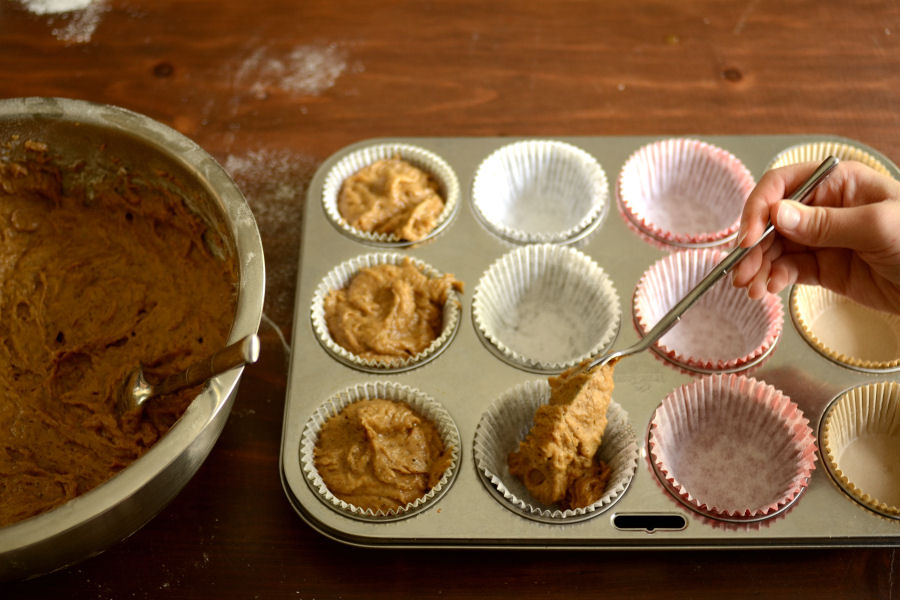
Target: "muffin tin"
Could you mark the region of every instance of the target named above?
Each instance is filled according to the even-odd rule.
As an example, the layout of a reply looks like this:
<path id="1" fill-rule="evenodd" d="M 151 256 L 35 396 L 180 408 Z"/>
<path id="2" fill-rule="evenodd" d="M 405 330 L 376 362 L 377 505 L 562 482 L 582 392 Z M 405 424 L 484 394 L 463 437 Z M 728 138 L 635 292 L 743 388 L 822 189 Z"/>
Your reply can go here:
<path id="1" fill-rule="evenodd" d="M 900 520 L 887 511 L 871 509 L 847 491 L 849 486 L 824 465 L 820 452 L 803 458 L 803 471 L 786 499 L 765 510 L 736 516 L 734 511 L 704 511 L 675 490 L 650 451 L 651 423 L 667 396 L 706 377 L 692 361 L 674 362 L 662 352 L 646 352 L 625 359 L 616 366 L 613 421 L 635 436 L 634 471 L 617 480 L 623 487 L 591 509 L 565 519 L 516 501 L 516 490 L 502 490 L 475 464 L 487 451 L 478 441 L 481 424 L 515 388 L 535 392 L 546 383 L 546 362 L 515 359 L 517 353 L 506 353 L 479 328 L 473 315 L 473 297 L 481 280 L 494 264 L 527 246 L 488 224 L 473 204 L 473 188 L 480 166 L 497 151 L 521 142 L 553 142 L 575 147 L 597 162 L 608 186 L 615 187 L 623 166 L 638 150 L 670 138 L 663 136 L 628 136 L 620 137 L 564 137 L 541 140 L 518 138 L 406 138 L 365 140 L 341 150 L 321 164 L 310 185 L 306 199 L 280 462 L 281 479 L 289 502 L 309 525 L 328 537 L 353 545 L 376 547 L 539 548 L 681 548 L 871 546 L 900 544 Z M 426 395 L 447 411 L 460 437 L 456 469 L 437 495 L 406 518 L 394 520 L 363 519 L 330 503 L 304 473 L 302 457 L 312 442 L 303 432 L 325 402 L 351 387 L 401 385 Z M 405 254 L 465 283 L 457 332 L 434 359 L 406 370 L 378 371 L 339 360 L 319 343 L 310 316 L 317 287 L 339 264 L 385 250 Z M 323 207 L 323 189 L 336 164 L 365 148 L 398 145 L 420 148 L 445 160 L 459 184 L 458 207 L 433 237 L 409 247 L 388 246 L 350 235 L 334 224 Z M 790 291 L 782 292 L 783 324 L 760 358 L 735 365 L 739 373 L 714 377 L 743 378 L 772 390 L 771 397 L 787 397 L 802 413 L 802 421 L 821 448 L 821 421 L 838 398 L 852 388 L 900 380 L 897 368 L 865 371 L 838 363 L 801 334 L 790 307 Z M 607 189 L 604 206 L 593 208 L 589 222 L 579 224 L 561 244 L 583 255 L 608 278 L 614 292 L 605 297 L 619 301 L 617 330 L 601 339 L 607 347 L 624 348 L 639 339 L 632 295 L 649 267 L 681 248 L 666 245 L 660 235 L 650 236 L 625 215 L 614 189 Z M 757 179 L 774 159 L 790 148 L 819 144 L 865 152 L 898 178 L 900 171 L 887 157 L 857 141 L 825 135 L 768 135 L 764 136 L 695 136 L 691 138 L 723 150 L 737 159 Z"/>

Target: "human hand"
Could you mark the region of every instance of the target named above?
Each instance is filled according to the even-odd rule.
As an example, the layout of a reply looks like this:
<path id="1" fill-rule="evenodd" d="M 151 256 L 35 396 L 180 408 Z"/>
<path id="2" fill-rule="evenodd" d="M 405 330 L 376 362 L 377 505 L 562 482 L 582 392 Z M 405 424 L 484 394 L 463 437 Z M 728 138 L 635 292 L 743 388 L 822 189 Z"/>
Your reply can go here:
<path id="1" fill-rule="evenodd" d="M 816 284 L 874 308 L 900 314 L 900 182 L 881 174 L 858 162 L 842 161 L 814 191 L 808 205 L 782 200 L 806 179 L 817 166 L 813 163 L 790 165 L 765 173 L 747 199 L 741 219 L 740 246 L 751 246 L 761 236 L 770 219 L 777 232 L 747 254 L 731 273 L 734 286 L 747 288 L 749 296 L 754 299 L 762 298 L 766 292 L 777 293 L 793 283 Z"/>

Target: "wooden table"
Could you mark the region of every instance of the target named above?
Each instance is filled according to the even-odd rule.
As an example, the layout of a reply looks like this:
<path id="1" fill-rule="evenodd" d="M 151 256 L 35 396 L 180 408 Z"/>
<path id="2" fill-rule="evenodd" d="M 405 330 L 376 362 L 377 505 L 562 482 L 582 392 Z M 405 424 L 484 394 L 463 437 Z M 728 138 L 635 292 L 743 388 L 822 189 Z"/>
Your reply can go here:
<path id="1" fill-rule="evenodd" d="M 326 157 L 349 143 L 376 136 L 419 136 L 828 133 L 855 138 L 900 161 L 900 5 L 886 0 L 727 3 L 712 0 L 504 1 L 340 0 L 96 0 L 0 1 L 0 95 L 5 96 L 64 96 L 115 104 L 146 114 L 195 139 L 230 171 L 250 201 L 263 236 L 268 274 L 261 363 L 246 370 L 232 415 L 208 461 L 174 501 L 137 534 L 100 555 L 61 572 L 0 588 L 2 598 L 346 598 L 569 597 L 644 598 L 798 597 L 893 598 L 900 595 L 900 569 L 895 548 L 776 551 L 588 552 L 556 551 L 422 551 L 358 549 L 330 541 L 307 526 L 289 506 L 277 475 L 279 452 L 303 199 L 313 171 Z M 46 13 L 43 9 L 68 5 L 82 8 L 69 13 Z"/>

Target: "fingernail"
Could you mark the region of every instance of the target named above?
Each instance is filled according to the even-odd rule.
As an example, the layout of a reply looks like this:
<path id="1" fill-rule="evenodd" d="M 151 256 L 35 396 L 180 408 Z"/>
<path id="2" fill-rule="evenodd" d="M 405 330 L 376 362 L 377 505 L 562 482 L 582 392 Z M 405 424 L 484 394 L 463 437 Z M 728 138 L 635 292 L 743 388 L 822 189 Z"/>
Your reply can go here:
<path id="1" fill-rule="evenodd" d="M 783 229 L 790 230 L 795 230 L 799 224 L 801 219 L 801 214 L 796 202 L 792 201 L 782 201 L 779 205 L 777 216 L 778 225 Z"/>

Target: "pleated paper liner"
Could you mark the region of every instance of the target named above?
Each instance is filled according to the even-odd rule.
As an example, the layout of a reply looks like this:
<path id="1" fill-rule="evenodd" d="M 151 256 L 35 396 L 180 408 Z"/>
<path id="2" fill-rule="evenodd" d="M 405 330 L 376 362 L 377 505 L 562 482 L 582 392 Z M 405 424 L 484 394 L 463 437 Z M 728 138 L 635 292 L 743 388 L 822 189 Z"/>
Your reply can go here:
<path id="1" fill-rule="evenodd" d="M 798 330 L 812 347 L 831 360 L 852 369 L 867 372 L 889 372 L 900 371 L 900 315 L 870 308 L 822 287 L 798 284 L 793 287 L 791 293 L 791 311 Z"/>
<path id="2" fill-rule="evenodd" d="M 627 413 L 619 404 L 612 400 L 607 411 L 608 421 L 597 456 L 607 464 L 611 472 L 604 495 L 591 505 L 582 508 L 568 509 L 540 504 L 533 498 L 520 480 L 509 473 L 507 461 L 509 453 L 515 451 L 532 427 L 534 415 L 538 408 L 549 401 L 550 388 L 546 379 L 524 382 L 508 390 L 495 400 L 482 415 L 475 431 L 473 453 L 477 470 L 484 484 L 493 497 L 510 510 L 529 519 L 546 523 L 570 523 L 585 520 L 598 515 L 609 509 L 624 493 L 632 481 L 636 469 L 639 450 L 635 433 Z"/>
<path id="3" fill-rule="evenodd" d="M 344 234 L 359 241 L 381 246 L 394 247 L 408 246 L 421 243 L 436 236 L 450 223 L 458 208 L 460 193 L 458 178 L 448 163 L 435 153 L 414 145 L 397 143 L 375 144 L 358 149 L 343 157 L 329 170 L 323 183 L 322 200 L 323 208 L 330 222 Z M 420 240 L 406 240 L 393 233 L 378 233 L 365 231 L 350 225 L 339 212 L 338 201 L 344 181 L 358 171 L 380 160 L 390 159 L 396 156 L 420 169 L 435 179 L 439 187 L 439 194 L 444 202 L 444 206 L 432 230 Z"/>
<path id="4" fill-rule="evenodd" d="M 549 244 L 536 244 L 517 248 L 500 257 L 483 274 L 473 292 L 472 313 L 475 327 L 487 347 L 504 360 L 516 366 L 533 372 L 548 373 L 561 371 L 603 351 L 611 345 L 617 335 L 621 319 L 620 300 L 611 279 L 599 265 L 584 253 L 572 247 Z"/>
<path id="5" fill-rule="evenodd" d="M 781 151 L 772 159 L 765 170 L 769 170 L 793 164 L 809 162 L 819 163 L 829 156 L 834 156 L 841 160 L 850 160 L 860 162 L 887 176 L 893 176 L 885 164 L 866 150 L 847 143 L 834 141 L 820 141 L 792 146 Z"/>
<path id="6" fill-rule="evenodd" d="M 879 515 L 900 521 L 900 382 L 878 382 L 859 386 L 842 393 L 825 411 L 820 428 L 820 442 L 823 459 L 833 479 L 850 498 Z"/>
<path id="7" fill-rule="evenodd" d="M 394 382 L 382 381 L 355 384 L 335 394 L 318 407 L 305 424 L 300 443 L 300 455 L 301 469 L 308 484 L 322 502 L 337 512 L 351 518 L 364 521 L 387 522 L 403 519 L 419 513 L 434 505 L 450 488 L 458 472 L 461 453 L 461 442 L 458 429 L 452 417 L 440 403 L 430 396 L 414 388 Z M 316 468 L 314 453 L 320 431 L 326 421 L 354 402 L 365 399 L 377 398 L 405 402 L 419 417 L 429 420 L 437 429 L 446 450 L 451 453 L 451 462 L 438 483 L 419 498 L 398 509 L 385 511 L 359 507 L 340 499 L 330 491 Z"/>
<path id="8" fill-rule="evenodd" d="M 608 181 L 604 170 L 592 156 L 583 150 L 565 142 L 549 140 L 531 140 L 512 143 L 498 149 L 485 158 L 476 171 L 472 189 L 473 208 L 480 220 L 491 232 L 508 241 L 515 243 L 568 243 L 583 238 L 598 226 L 606 212 L 608 203 Z"/>
<path id="9" fill-rule="evenodd" d="M 718 245 L 734 239 L 738 230 L 740 215 L 745 201 L 755 184 L 752 174 L 740 160 L 728 151 L 700 140 L 681 138 L 673 138 L 650 143 L 640 148 L 627 159 L 620 171 L 617 180 L 617 200 L 626 222 L 645 235 L 667 245 L 679 247 L 702 247 Z"/>
<path id="10" fill-rule="evenodd" d="M 760 301 L 750 300 L 744 291 L 733 287 L 726 279 L 720 281 L 685 312 L 680 321 L 651 347 L 666 360 L 679 367 L 694 373 L 737 372 L 756 366 L 773 350 L 782 332 L 784 316 L 782 301 L 779 296 L 770 294 Z M 661 258 L 646 271 L 637 284 L 633 298 L 633 313 L 636 327 L 641 335 L 645 334 L 725 256 L 724 252 L 711 249 L 695 249 L 676 252 Z"/>
<path id="11" fill-rule="evenodd" d="M 356 274 L 365 268 L 386 264 L 400 265 L 407 256 L 399 253 L 384 252 L 362 255 L 341 263 L 325 276 L 314 293 L 310 311 L 313 330 L 322 346 L 336 359 L 361 371 L 377 373 L 397 372 L 410 369 L 431 361 L 447 348 L 458 328 L 460 318 L 461 304 L 458 294 L 451 290 L 443 307 L 443 325 L 441 331 L 428 347 L 414 356 L 389 360 L 378 360 L 365 358 L 355 354 L 338 344 L 330 333 L 325 319 L 324 300 L 330 291 L 345 288 Z M 409 257 L 416 266 L 429 278 L 438 279 L 443 274 L 423 261 Z"/>
<path id="12" fill-rule="evenodd" d="M 807 420 L 798 406 L 774 387 L 758 380 L 735 374 L 708 376 L 679 387 L 663 399 L 650 421 L 648 446 L 654 468 L 665 488 L 686 506 L 699 513 L 718 520 L 741 522 L 767 519 L 787 509 L 807 487 L 816 459 L 815 438 Z"/>

